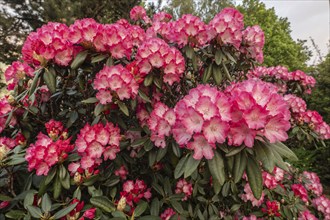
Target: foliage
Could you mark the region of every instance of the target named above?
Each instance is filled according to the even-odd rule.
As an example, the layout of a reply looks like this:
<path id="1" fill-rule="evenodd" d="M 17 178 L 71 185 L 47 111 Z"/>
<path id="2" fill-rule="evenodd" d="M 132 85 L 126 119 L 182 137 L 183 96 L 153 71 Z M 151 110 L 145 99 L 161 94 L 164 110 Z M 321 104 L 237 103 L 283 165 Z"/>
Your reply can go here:
<path id="1" fill-rule="evenodd" d="M 62 22 L 67 24 L 71 24 L 77 19 L 86 17 L 93 18 L 100 22 L 113 22 L 121 18 L 129 18 L 129 9 L 130 9 L 141 2 L 135 0 L 105 1 L 99 0 L 95 1 L 75 0 L 36 0 L 32 1 L 24 0 L 1 0 L 0 19 L 0 43 L 0 51 L 1 55 L 0 62 L 8 64 L 15 60 L 19 57 L 22 45 L 28 33 L 40 27 L 50 21 L 57 22 Z"/>
<path id="2" fill-rule="evenodd" d="M 253 25 L 257 24 L 262 28 L 265 34 L 266 43 L 264 49 L 264 55 L 265 59 L 264 61 L 264 65 L 269 66 L 274 66 L 281 65 L 286 67 L 290 70 L 300 69 L 304 71 L 310 70 L 307 67 L 306 61 L 308 61 L 311 56 L 311 52 L 304 44 L 307 40 L 298 40 L 297 42 L 293 40 L 290 34 L 291 32 L 290 24 L 287 18 L 282 18 L 277 16 L 275 12 L 274 8 L 267 9 L 264 3 L 263 3 L 258 0 L 244 0 L 241 5 L 238 6 L 238 9 L 243 13 L 245 17 L 245 21 L 246 25 Z"/>
<path id="3" fill-rule="evenodd" d="M 234 219 L 291 219 L 295 218 L 306 219 L 329 218 L 330 200 L 325 197 L 318 177 L 315 173 L 299 171 L 285 161 L 299 160 L 291 149 L 281 142 L 289 140 L 320 142 L 330 138 L 330 128 L 317 112 L 308 110 L 302 96 L 306 95 L 315 84 L 314 78 L 299 70 L 290 72 L 284 67 L 254 67 L 263 60 L 264 33 L 258 26 L 244 27 L 242 14 L 235 9 L 227 8 L 221 11 L 207 24 L 197 17 L 188 14 L 171 22 L 171 15 L 160 12 L 150 18 L 142 7 L 134 7 L 130 12 L 130 21 L 122 19 L 113 24 L 101 24 L 90 18 L 76 20 L 70 27 L 60 23 L 48 23 L 30 34 L 24 43 L 22 51 L 23 62 L 16 61 L 6 70 L 5 75 L 11 95 L 0 100 L 0 162 L 1 169 L 0 218 L 19 219 Z"/>

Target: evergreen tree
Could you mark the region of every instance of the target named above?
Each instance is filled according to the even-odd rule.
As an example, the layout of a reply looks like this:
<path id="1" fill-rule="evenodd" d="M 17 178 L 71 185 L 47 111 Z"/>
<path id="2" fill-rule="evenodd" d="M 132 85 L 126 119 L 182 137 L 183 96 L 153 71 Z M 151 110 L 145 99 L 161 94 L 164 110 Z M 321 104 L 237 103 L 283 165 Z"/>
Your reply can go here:
<path id="1" fill-rule="evenodd" d="M 129 18 L 129 12 L 132 7 L 141 3 L 141 0 L 116 0 L 112 1 L 96 0 L 91 1 L 83 0 L 4 0 L 0 0 L 0 55 L 0 62 L 8 64 L 17 59 L 19 55 L 23 41 L 28 33 L 36 29 L 42 25 L 50 21 L 59 22 L 70 24 L 74 22 L 74 20 L 88 17 L 93 18 L 99 22 L 113 22 L 121 18 Z"/>

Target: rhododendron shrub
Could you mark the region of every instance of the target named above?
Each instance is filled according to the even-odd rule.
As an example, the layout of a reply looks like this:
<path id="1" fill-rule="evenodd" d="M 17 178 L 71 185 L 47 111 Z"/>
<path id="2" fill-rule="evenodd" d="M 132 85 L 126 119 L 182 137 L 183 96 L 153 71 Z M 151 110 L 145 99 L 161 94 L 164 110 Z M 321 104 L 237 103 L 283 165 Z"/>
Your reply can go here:
<path id="1" fill-rule="evenodd" d="M 243 15 L 235 9 L 227 8 L 221 11 L 207 24 L 194 15 L 185 15 L 175 21 L 170 14 L 160 12 L 149 18 L 144 8 L 137 6 L 131 10 L 130 20 L 122 19 L 113 24 L 100 24 L 90 18 L 77 20 L 70 26 L 59 23 L 48 23 L 30 34 L 24 43 L 21 60 L 13 63 L 5 72 L 9 94 L 0 99 L 0 218 L 13 219 L 182 219 L 330 219 L 330 200 L 324 196 L 319 177 L 314 173 L 295 169 L 289 162 L 299 160 L 286 143 L 293 141 L 321 142 L 330 138 L 330 128 L 316 111 L 309 110 L 303 98 L 310 93 L 316 82 L 313 77 L 298 70 L 290 72 L 284 67 L 257 67 L 263 60 L 264 33 L 259 26 L 245 27 Z"/>

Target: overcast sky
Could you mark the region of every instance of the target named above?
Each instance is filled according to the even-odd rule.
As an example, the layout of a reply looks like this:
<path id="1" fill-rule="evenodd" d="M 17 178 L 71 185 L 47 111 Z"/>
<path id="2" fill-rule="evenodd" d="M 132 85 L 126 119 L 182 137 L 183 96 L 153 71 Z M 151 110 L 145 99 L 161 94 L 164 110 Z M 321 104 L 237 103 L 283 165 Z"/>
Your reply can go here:
<path id="1" fill-rule="evenodd" d="M 299 39 L 304 39 L 308 40 L 308 45 L 312 46 L 311 42 L 309 39 L 311 36 L 320 49 L 323 56 L 327 55 L 330 36 L 330 29 L 329 31 L 330 23 L 329 0 L 261 0 L 266 6 L 268 8 L 274 7 L 277 15 L 281 17 L 287 17 L 291 25 L 292 32 L 291 34 L 294 40 Z M 309 64 L 312 64 L 316 58 L 315 56 L 310 60 Z M 237 5 L 238 4 L 243 1 L 236 0 Z"/>

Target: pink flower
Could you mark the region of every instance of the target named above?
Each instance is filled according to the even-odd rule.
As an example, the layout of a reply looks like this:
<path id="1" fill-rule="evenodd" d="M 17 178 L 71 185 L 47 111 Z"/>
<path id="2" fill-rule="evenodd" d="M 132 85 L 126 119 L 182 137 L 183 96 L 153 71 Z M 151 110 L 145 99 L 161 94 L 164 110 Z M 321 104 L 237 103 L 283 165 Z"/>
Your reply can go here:
<path id="1" fill-rule="evenodd" d="M 289 94 L 284 96 L 285 101 L 287 101 L 287 103 L 290 107 L 290 110 L 294 113 L 302 113 L 306 111 L 306 105 L 305 101 L 301 98 L 291 94 Z"/>
<path id="2" fill-rule="evenodd" d="M 262 173 L 263 180 L 263 184 L 269 189 L 273 189 L 276 188 L 276 187 L 278 184 L 276 179 L 275 176 L 273 176 L 270 174 L 264 171 Z"/>
<path id="3" fill-rule="evenodd" d="M 170 220 L 171 217 L 177 213 L 171 208 L 167 208 L 160 216 L 162 220 Z"/>
<path id="4" fill-rule="evenodd" d="M 259 62 L 260 63 L 264 62 L 263 61 L 263 51 L 262 51 L 264 44 L 265 40 L 264 33 L 258 25 L 254 25 L 256 26 L 248 27 L 242 32 L 243 36 L 243 44 L 241 48 L 242 53 L 247 53 L 249 57 L 253 58 Z"/>
<path id="5" fill-rule="evenodd" d="M 312 214 L 311 214 L 309 210 L 304 210 L 306 211 L 301 212 L 298 218 L 298 220 L 317 220 L 317 218 Z"/>
<path id="6" fill-rule="evenodd" d="M 323 195 L 319 197 L 312 200 L 312 203 L 315 208 L 324 215 L 324 219 L 330 219 L 330 200 L 326 197 Z"/>
<path id="7" fill-rule="evenodd" d="M 126 198 L 126 203 L 132 207 L 136 204 L 142 199 L 144 198 L 148 200 L 148 202 L 151 197 L 151 195 L 150 188 L 147 188 L 147 186 L 143 180 L 138 180 L 138 179 L 134 181 L 130 180 L 126 181 L 123 185 L 123 189 L 120 193 L 120 196 Z"/>
<path id="8" fill-rule="evenodd" d="M 22 63 L 18 61 L 15 61 L 7 68 L 4 74 L 7 84 L 8 84 L 7 89 L 9 90 L 13 90 L 20 79 L 21 80 L 26 80 L 24 79 L 29 78 L 33 77 L 33 75 L 34 69 L 29 66 L 25 63 Z"/>
<path id="9" fill-rule="evenodd" d="M 2 201 L 0 204 L 0 210 L 5 208 L 9 206 L 10 204 L 10 202 L 8 201 Z"/>
<path id="10" fill-rule="evenodd" d="M 204 123 L 203 128 L 203 133 L 205 137 L 209 143 L 216 143 L 216 142 L 220 143 L 224 143 L 228 134 L 229 128 L 229 127 L 228 123 L 224 122 L 218 117 L 213 117 L 212 119 Z"/>
<path id="11" fill-rule="evenodd" d="M 255 135 L 256 137 L 256 132 L 253 130 L 249 129 L 246 123 L 243 120 L 231 125 L 228 137 L 228 143 L 231 145 L 240 146 L 244 141 L 244 144 L 248 147 L 252 148 L 254 143 Z"/>
<path id="12" fill-rule="evenodd" d="M 86 124 L 83 129 L 81 129 L 75 142 L 77 149 L 78 154 L 81 156 L 81 168 L 85 170 L 99 165 L 102 161 L 102 155 L 105 161 L 109 159 L 112 160 L 116 158 L 116 154 L 120 151 L 119 146 L 119 142 L 121 138 L 119 128 L 114 126 L 113 124 L 108 122 L 104 125 L 100 123 L 92 126 Z"/>
<path id="13" fill-rule="evenodd" d="M 292 187 L 291 188 L 295 195 L 296 196 L 300 198 L 303 202 L 308 202 L 308 196 L 307 191 L 304 187 L 303 185 L 299 184 L 294 184 L 290 186 Z"/>
<path id="14" fill-rule="evenodd" d="M 138 21 L 136 20 L 142 19 L 148 15 L 146 15 L 146 11 L 143 7 L 139 6 L 136 6 L 132 8 L 130 12 L 130 18 L 134 21 Z"/>
<path id="15" fill-rule="evenodd" d="M 320 180 L 316 173 L 312 172 L 303 171 L 303 176 L 306 180 L 305 182 L 304 180 L 304 185 L 306 188 L 308 190 L 315 194 L 315 195 L 320 196 L 322 195 L 323 190 L 322 183 L 321 185 Z"/>
<path id="16" fill-rule="evenodd" d="M 113 103 L 113 94 L 116 94 L 120 100 L 128 99 L 130 98 L 134 98 L 137 94 L 139 86 L 135 80 L 132 74 L 125 68 L 121 65 L 117 65 L 110 67 L 106 66 L 98 73 L 96 75 L 94 83 L 94 88 L 100 91 L 95 95 L 100 101 L 100 103 L 104 104 Z"/>
<path id="17" fill-rule="evenodd" d="M 225 44 L 233 45 L 234 46 L 238 49 L 239 48 L 242 41 L 242 30 L 244 26 L 243 21 L 243 16 L 238 10 L 231 8 L 225 8 L 212 19 L 209 24 L 210 30 L 211 31 L 213 32 L 213 36 L 217 39 L 217 41 L 220 45 Z"/>
<path id="18" fill-rule="evenodd" d="M 245 187 L 244 185 L 244 190 L 245 194 L 241 194 L 241 199 L 246 202 L 249 201 L 252 203 L 252 206 L 256 206 L 259 207 L 262 203 L 263 205 L 264 199 L 264 193 L 262 192 L 261 198 L 258 200 L 255 198 L 250 187 L 249 183 L 246 183 Z"/>
<path id="19" fill-rule="evenodd" d="M 267 215 L 272 217 L 273 216 L 280 217 L 281 215 L 279 211 L 280 211 L 280 209 L 279 202 L 277 201 L 266 201 L 266 206 L 267 206 L 266 208 L 262 208 L 262 212 L 267 213 Z"/>
<path id="20" fill-rule="evenodd" d="M 127 168 L 123 165 L 119 168 L 120 169 L 115 170 L 114 174 L 117 176 L 118 176 L 122 179 L 120 180 L 125 180 L 127 178 L 128 172 Z"/>
<path id="21" fill-rule="evenodd" d="M 83 217 L 90 219 L 94 219 L 96 210 L 96 208 L 91 208 L 87 210 L 86 210 L 83 215 Z"/>
<path id="22" fill-rule="evenodd" d="M 188 183 L 185 179 L 182 179 L 178 180 L 178 181 L 176 185 L 175 193 L 178 194 L 182 193 L 186 195 L 185 196 L 182 200 L 182 201 L 186 201 L 192 194 L 193 188 L 191 183 Z"/>
<path id="23" fill-rule="evenodd" d="M 212 159 L 214 155 L 213 149 L 217 148 L 216 147 L 215 145 L 210 143 L 206 140 L 202 134 L 196 134 L 193 136 L 194 140 L 195 141 L 187 143 L 187 148 L 193 150 L 194 152 L 193 158 L 197 160 L 199 160 L 203 158 L 204 157 L 207 159 Z"/>

